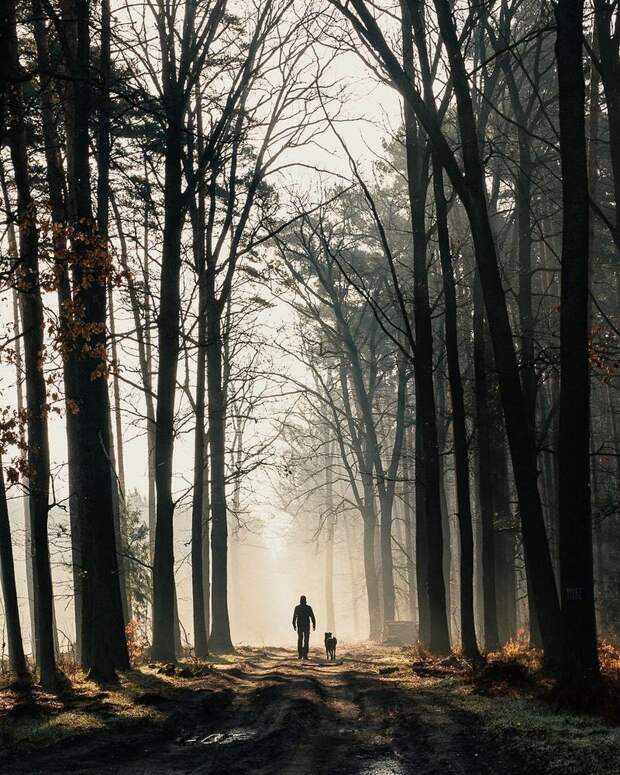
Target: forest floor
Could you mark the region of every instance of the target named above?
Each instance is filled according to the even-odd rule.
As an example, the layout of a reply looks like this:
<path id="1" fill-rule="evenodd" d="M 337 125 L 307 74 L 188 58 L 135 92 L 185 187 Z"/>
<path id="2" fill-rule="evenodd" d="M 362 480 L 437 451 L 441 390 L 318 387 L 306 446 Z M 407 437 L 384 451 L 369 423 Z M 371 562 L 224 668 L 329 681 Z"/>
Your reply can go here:
<path id="1" fill-rule="evenodd" d="M 558 775 L 620 774 L 620 726 L 600 717 L 564 713 L 540 696 L 541 687 L 518 662 L 492 663 L 477 677 L 455 656 L 443 661 L 424 661 L 411 649 L 358 645 L 339 649 L 337 662 L 327 662 L 316 648 L 307 662 L 298 661 L 293 651 L 276 648 L 241 648 L 235 656 L 208 664 L 188 663 L 180 667 L 147 666 L 123 675 L 119 686 L 98 687 L 74 676 L 71 687 L 61 696 L 0 690 L 0 770 L 4 773 L 182 773 L 312 775 L 331 773 L 342 775 L 488 775 L 520 773 Z"/>

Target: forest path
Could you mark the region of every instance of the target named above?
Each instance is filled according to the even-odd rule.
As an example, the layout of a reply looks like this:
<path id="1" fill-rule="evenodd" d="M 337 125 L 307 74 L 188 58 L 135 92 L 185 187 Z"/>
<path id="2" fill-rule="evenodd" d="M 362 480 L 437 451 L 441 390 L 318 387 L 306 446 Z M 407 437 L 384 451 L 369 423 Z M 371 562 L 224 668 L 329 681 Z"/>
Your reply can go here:
<path id="1" fill-rule="evenodd" d="M 326 662 L 315 648 L 308 662 L 300 662 L 293 651 L 278 649 L 243 649 L 233 663 L 213 666 L 203 678 L 192 678 L 183 694 L 169 711 L 163 729 L 132 732 L 111 729 L 91 739 L 76 739 L 13 764 L 6 772 L 57 773 L 185 773 L 276 775 L 317 775 L 328 773 L 347 775 L 431 775 L 487 775 L 535 772 L 510 756 L 505 757 L 482 737 L 476 717 L 452 705 L 449 695 L 424 690 L 433 682 L 415 675 L 410 666 L 412 658 L 401 650 L 359 647 L 339 653 L 337 662 Z"/>

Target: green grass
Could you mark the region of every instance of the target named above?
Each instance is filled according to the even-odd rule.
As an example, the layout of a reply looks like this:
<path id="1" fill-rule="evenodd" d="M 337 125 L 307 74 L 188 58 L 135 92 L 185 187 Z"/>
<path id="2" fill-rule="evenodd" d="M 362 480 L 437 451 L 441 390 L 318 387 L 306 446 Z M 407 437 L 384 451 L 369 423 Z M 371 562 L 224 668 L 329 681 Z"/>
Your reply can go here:
<path id="1" fill-rule="evenodd" d="M 418 690 L 432 702 L 448 704 L 450 709 L 469 716 L 471 723 L 488 746 L 499 748 L 508 753 L 512 750 L 530 763 L 535 772 L 543 771 L 552 775 L 596 775 L 601 772 L 607 775 L 620 775 L 620 728 L 609 724 L 597 717 L 556 711 L 552 705 L 533 698 L 517 698 L 506 696 L 489 697 L 474 692 L 459 679 L 445 679 Z"/>
<path id="2" fill-rule="evenodd" d="M 135 697 L 146 692 L 154 692 L 173 698 L 187 687 L 187 682 L 159 675 L 145 667 L 121 675 L 119 685 L 100 687 L 86 680 L 82 674 L 77 673 L 72 677 L 70 689 L 57 696 L 41 692 L 35 687 L 30 694 L 21 694 L 10 689 L 0 690 L 0 741 L 4 748 L 36 749 L 52 745 L 65 739 L 94 734 L 108 730 L 118 732 L 148 725 L 156 726 L 164 723 L 167 714 L 156 707 L 134 704 Z M 11 718 L 11 708 L 24 702 L 33 702 L 42 711 L 35 716 Z M 106 697 L 99 697 L 104 690 Z"/>

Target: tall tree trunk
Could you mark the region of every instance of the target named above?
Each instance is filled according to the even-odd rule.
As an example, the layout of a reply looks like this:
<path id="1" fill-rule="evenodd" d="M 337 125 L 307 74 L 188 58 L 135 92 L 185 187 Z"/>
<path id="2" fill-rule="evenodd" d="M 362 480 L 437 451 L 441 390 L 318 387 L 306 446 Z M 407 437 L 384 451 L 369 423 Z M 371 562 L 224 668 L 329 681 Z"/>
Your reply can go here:
<path id="1" fill-rule="evenodd" d="M 208 489 L 206 456 L 208 442 L 205 432 L 206 366 L 206 317 L 207 295 L 205 267 L 206 205 L 204 177 L 198 183 L 197 199 L 190 199 L 190 211 L 193 233 L 193 257 L 198 286 L 197 350 L 196 363 L 195 425 L 194 444 L 194 465 L 191 548 L 192 568 L 192 594 L 195 656 L 201 659 L 208 655 L 208 622 L 206 618 L 209 602 L 205 600 L 205 569 L 203 565 L 205 550 L 205 532 L 208 537 L 208 525 L 209 511 L 205 509 L 205 485 Z M 201 93 L 196 87 L 196 152 L 199 159 L 204 153 Z M 194 146 L 190 143 L 190 156 L 194 156 Z M 208 540 L 206 544 L 208 561 Z"/>
<path id="2" fill-rule="evenodd" d="M 198 345 L 197 354 L 197 370 L 195 408 L 194 467 L 194 479 L 192 509 L 192 532 L 191 541 L 193 612 L 195 654 L 198 659 L 208 656 L 208 634 L 206 621 L 204 573 L 203 561 L 204 545 L 204 533 L 208 531 L 208 511 L 204 511 L 205 489 L 205 453 L 206 449 L 205 430 L 205 384 L 206 352 L 206 301 L 204 271 L 198 277 L 199 289 L 198 307 L 199 311 L 197 338 Z"/>
<path id="3" fill-rule="evenodd" d="M 11 533 L 2 466 L 2 460 L 0 456 L 0 576 L 4 605 L 4 614 L 6 625 L 8 645 L 9 663 L 10 668 L 20 682 L 29 679 L 29 674 L 24 653 L 20 622 L 14 567 Z"/>
<path id="4" fill-rule="evenodd" d="M 355 389 L 356 401 L 363 419 L 366 441 L 363 457 L 366 470 L 363 474 L 364 482 L 364 496 L 366 504 L 375 499 L 373 472 L 376 476 L 380 514 L 379 539 L 382 621 L 390 621 L 394 619 L 394 605 L 395 601 L 392 547 L 392 511 L 396 470 L 386 476 L 381 455 L 381 450 L 371 400 L 365 385 L 360 354 L 354 342 L 349 329 L 345 327 L 342 309 L 338 310 L 340 324 L 351 360 L 351 372 Z M 404 396 L 401 373 L 399 377 L 399 391 L 395 441 L 390 467 L 399 460 L 402 441 L 404 418 Z M 376 506 L 372 509 L 376 516 Z"/>
<path id="5" fill-rule="evenodd" d="M 521 344 L 521 360 L 520 369 L 522 391 L 531 434 L 535 434 L 537 381 L 536 377 L 534 344 L 535 340 L 534 319 L 532 301 L 532 235 L 531 231 L 532 189 L 533 170 L 529 118 L 529 112 L 524 108 L 512 70 L 508 67 L 506 73 L 512 109 L 517 125 L 518 151 L 518 161 L 515 177 L 515 199 L 517 226 L 517 243 L 519 279 L 518 286 L 518 304 Z"/>
<path id="6" fill-rule="evenodd" d="M 344 519 L 345 540 L 349 563 L 349 570 L 351 589 L 351 603 L 353 634 L 354 638 L 358 637 L 360 629 L 359 622 L 358 589 L 358 585 L 356 569 L 356 563 L 359 555 L 358 555 L 354 546 L 354 537 L 347 519 Z"/>
<path id="7" fill-rule="evenodd" d="M 381 594 L 383 617 L 383 621 L 393 621 L 395 617 L 395 596 L 392 539 L 393 499 L 383 489 L 379 483 L 379 510 L 380 514 L 379 537 L 380 560 Z"/>
<path id="8" fill-rule="evenodd" d="M 415 526 L 415 560 L 418 618 L 418 635 L 420 643 L 427 649 L 430 643 L 430 602 L 428 590 L 428 557 L 427 546 L 428 542 L 426 512 L 426 492 L 424 470 L 424 450 L 421 430 L 416 422 L 415 433 L 415 511 L 416 515 Z"/>
<path id="9" fill-rule="evenodd" d="M 75 379 L 78 392 L 76 403 L 77 483 L 83 568 L 82 601 L 82 663 L 96 681 L 115 678 L 115 668 L 129 668 L 119 581 L 114 524 L 113 484 L 110 466 L 110 411 L 106 372 L 106 293 L 110 261 L 107 242 L 98 235 L 92 213 L 90 183 L 89 121 L 91 109 L 90 73 L 90 17 L 88 0 L 65 0 L 62 5 L 65 28 L 72 47 L 72 55 L 67 64 L 72 77 L 69 88 L 66 133 L 70 212 L 75 237 L 72 241 L 73 299 L 76 311 L 74 323 L 80 330 L 75 342 Z"/>
<path id="10" fill-rule="evenodd" d="M 393 554 L 392 546 L 393 540 L 392 532 L 395 489 L 404 441 L 407 386 L 407 377 L 403 362 L 399 364 L 396 412 L 393 443 L 387 468 L 383 465 L 380 447 L 375 429 L 372 429 L 371 447 L 375 461 L 375 469 L 377 476 L 377 487 L 381 517 L 380 534 L 383 613 L 384 621 L 393 621 L 396 617 L 396 599 L 394 579 Z M 365 412 L 367 422 L 372 418 L 372 410 L 369 403 Z"/>
<path id="11" fill-rule="evenodd" d="M 612 173 L 615 209 L 615 216 L 613 224 L 613 236 L 618 250 L 620 250 L 620 38 L 618 31 L 617 6 L 613 0 L 594 0 L 595 19 L 597 40 L 595 50 L 598 55 L 598 63 L 593 67 L 598 67 L 604 90 L 610 139 L 609 146 Z"/>
<path id="12" fill-rule="evenodd" d="M 211 624 L 211 564 L 210 541 L 210 524 L 211 520 L 210 495 L 209 464 L 209 456 L 208 451 L 209 447 L 208 434 L 205 434 L 204 441 L 205 456 L 204 463 L 203 486 L 203 514 L 202 547 L 202 570 L 204 613 L 205 630 L 208 636 Z"/>
<path id="13" fill-rule="evenodd" d="M 516 637 L 516 605 L 517 601 L 515 555 L 515 530 L 511 508 L 510 483 L 503 419 L 495 390 L 495 400 L 491 402 L 493 417 L 490 427 L 491 488 L 493 495 L 494 530 L 495 592 L 497 627 L 500 645 Z"/>
<path id="14" fill-rule="evenodd" d="M 447 471 L 445 456 L 449 427 L 449 422 L 446 421 L 446 395 L 444 375 L 437 370 L 434 379 L 437 401 L 438 446 L 439 460 L 440 503 L 442 526 L 443 557 L 442 562 L 444 580 L 446 592 L 446 608 L 449 633 L 452 614 L 452 541 L 450 520 L 451 516 L 450 504 L 448 496 Z"/>
<path id="15" fill-rule="evenodd" d="M 606 637 L 607 629 L 607 607 L 603 599 L 604 581 L 606 574 L 603 522 L 601 510 L 600 487 L 601 481 L 599 461 L 594 431 L 594 421 L 591 415 L 590 420 L 591 427 L 590 442 L 592 469 L 592 489 L 594 556 L 594 572 L 595 606 L 597 629 L 600 637 Z M 593 60 L 590 67 L 588 137 L 588 189 L 590 200 L 596 203 L 598 198 L 598 174 L 600 162 L 600 128 L 602 109 L 600 94 L 600 72 Z M 595 218 L 589 217 L 589 227 L 588 242 L 590 267 L 595 269 L 596 252 L 595 247 Z M 595 19 L 592 32 L 592 52 L 600 59 L 599 40 L 599 26 Z M 618 282 L 620 275 L 617 265 L 616 270 L 616 291 L 620 286 Z M 616 458 L 616 468 L 620 472 L 620 460 Z M 610 393 L 609 382 L 605 388 L 606 393 Z M 591 396 L 591 406 L 597 405 Z"/>
<path id="16" fill-rule="evenodd" d="M 158 368 L 155 446 L 156 521 L 153 569 L 153 658 L 163 661 L 174 661 L 176 656 L 175 639 L 175 598 L 173 526 L 174 504 L 172 493 L 172 472 L 174 445 L 174 420 L 177 368 L 179 355 L 181 239 L 185 211 L 180 207 L 182 178 L 181 160 L 184 106 L 181 98 L 175 92 L 165 96 L 167 116 L 165 162 L 164 207 L 165 216 L 160 287 L 160 306 L 158 320 Z"/>
<path id="17" fill-rule="evenodd" d="M 36 664 L 35 615 L 33 579 L 33 559 L 30 551 L 31 543 L 29 500 L 26 493 L 23 498 L 24 535 L 26 578 L 30 626 L 31 646 L 33 658 Z M 13 334 L 15 338 L 14 354 L 16 381 L 17 407 L 18 417 L 25 417 L 26 406 L 24 399 L 24 381 L 22 347 L 22 329 L 19 308 L 19 294 L 16 288 L 12 288 L 13 321 Z M 19 255 L 14 223 L 9 222 L 7 226 L 7 232 L 9 247 L 9 257 L 16 267 Z M 19 428 L 20 454 L 20 463 L 23 473 L 27 471 L 27 437 L 24 425 L 20 421 Z M 8 206 L 9 198 L 4 169 L 0 159 L 0 181 L 3 200 Z M 26 491 L 28 491 L 27 479 L 23 474 L 23 480 Z"/>
<path id="18" fill-rule="evenodd" d="M 56 670 L 53 633 L 54 626 L 52 582 L 47 529 L 49 505 L 49 453 L 46 387 L 42 364 L 44 352 L 44 322 L 38 266 L 39 236 L 36 219 L 37 215 L 31 189 L 22 94 L 16 25 L 16 7 L 13 1 L 9 9 L 10 25 L 6 41 L 8 63 L 15 78 L 10 95 L 9 110 L 9 141 L 17 194 L 17 218 L 19 230 L 19 265 L 16 277 L 23 325 L 24 359 L 26 386 L 28 447 L 27 463 L 28 467 L 29 505 L 35 598 L 35 640 L 37 644 L 37 656 L 41 682 L 45 688 L 54 688 L 56 681 Z"/>
<path id="19" fill-rule="evenodd" d="M 124 625 L 131 619 L 127 586 L 127 561 L 124 555 L 126 543 L 126 520 L 123 442 L 120 409 L 120 394 L 117 364 L 117 351 L 114 308 L 113 287 L 110 276 L 107 283 L 112 363 L 112 382 L 114 401 L 114 433 L 112 429 L 112 419 L 111 406 L 107 408 L 110 444 L 109 451 L 113 506 L 113 518 L 121 598 Z M 99 70 L 100 78 L 97 103 L 97 191 L 96 214 L 98 234 L 105 247 L 109 251 L 110 169 L 111 144 L 110 121 L 110 55 L 111 17 L 109 0 L 101 0 L 101 21 Z M 109 405 L 109 394 L 106 390 L 107 401 Z"/>
<path id="20" fill-rule="evenodd" d="M 72 295 L 67 257 L 66 208 L 66 179 L 61 152 L 61 143 L 57 122 L 53 79 L 46 75 L 52 71 L 49 50 L 49 44 L 43 9 L 40 0 L 33 0 L 33 22 L 38 66 L 42 75 L 39 93 L 46 164 L 46 179 L 54 231 L 52 236 L 57 284 L 60 338 L 68 344 L 72 340 Z M 78 478 L 77 425 L 76 411 L 78 392 L 75 370 L 75 353 L 66 345 L 62 347 L 63 357 L 63 377 L 65 392 L 65 425 L 68 455 L 69 517 L 71 532 L 72 570 L 76 660 L 81 663 L 82 653 L 81 623 L 82 619 L 82 580 L 84 572 L 81 551 L 81 526 L 78 510 L 79 501 L 76 490 Z M 68 120 L 71 115 L 70 101 L 65 101 Z"/>
<path id="21" fill-rule="evenodd" d="M 111 448 L 111 473 L 113 477 L 113 491 L 116 495 L 115 520 L 115 530 L 118 568 L 124 620 L 126 625 L 132 618 L 132 609 L 130 593 L 128 586 L 128 560 L 126 556 L 127 540 L 127 511 L 122 420 L 120 404 L 120 383 L 118 371 L 118 350 L 116 342 L 116 325 L 113 292 L 113 286 L 109 283 L 108 292 L 112 366 L 113 370 L 112 378 L 114 417 L 114 434 L 110 430 Z"/>
<path id="22" fill-rule="evenodd" d="M 334 546 L 335 518 L 333 496 L 332 443 L 330 439 L 327 446 L 325 475 L 326 479 L 326 515 L 325 519 L 326 525 L 325 558 L 325 589 L 326 623 L 327 630 L 333 633 L 335 629 L 334 588 Z"/>
<path id="23" fill-rule="evenodd" d="M 403 508 L 405 535 L 405 546 L 407 577 L 407 597 L 410 621 L 415 621 L 417 616 L 417 597 L 414 548 L 415 514 L 411 500 L 411 491 L 414 481 L 412 463 L 414 453 L 412 439 L 412 432 L 410 428 L 406 432 L 405 450 L 403 458 L 403 477 L 404 481 L 403 494 Z"/>
<path id="24" fill-rule="evenodd" d="M 220 314 L 215 304 L 209 303 L 207 307 L 207 371 L 209 438 L 210 444 L 211 500 L 212 525 L 211 530 L 212 564 L 212 621 L 209 647 L 216 652 L 232 652 L 233 648 L 230 631 L 228 607 L 228 535 L 225 470 L 225 445 L 226 405 L 222 380 L 222 339 Z M 208 298 L 213 299 L 215 295 L 215 277 L 213 271 L 208 271 Z"/>
<path id="25" fill-rule="evenodd" d="M 491 474 L 491 460 L 488 375 L 483 311 L 480 285 L 476 276 L 474 292 L 474 357 L 478 468 L 478 482 L 480 509 L 482 542 L 482 572 L 484 636 L 485 650 L 490 651 L 496 650 L 499 646 L 495 581 L 495 538 L 493 492 Z"/>
<path id="26" fill-rule="evenodd" d="M 416 406 L 416 427 L 421 435 L 424 458 L 424 512 L 418 515 L 426 520 L 427 577 L 425 582 L 428 591 L 430 631 L 428 645 L 432 653 L 445 654 L 451 652 L 446 604 L 446 589 L 443 566 L 443 543 L 440 492 L 440 474 L 436 411 L 433 378 L 433 340 L 428 281 L 426 228 L 425 221 L 426 179 L 425 148 L 412 106 L 406 101 L 404 107 L 405 139 L 408 191 L 413 239 L 413 255 L 415 354 L 414 358 Z M 409 78 L 414 78 L 412 20 L 408 4 L 402 2 L 402 32 L 404 69 Z"/>
<path id="27" fill-rule="evenodd" d="M 99 68 L 100 81 L 97 91 L 97 167 L 96 218 L 99 237 L 108 249 L 109 239 L 110 181 L 111 136 L 110 131 L 110 28 L 111 20 L 109 0 L 101 0 L 101 10 Z M 111 469 L 115 534 L 124 622 L 129 621 L 125 562 L 123 554 L 125 540 L 124 519 L 124 503 L 125 493 L 122 425 L 120 411 L 120 394 L 117 365 L 118 357 L 114 308 L 113 285 L 108 277 L 107 288 L 112 364 L 112 385 L 114 401 L 114 432 L 112 428 L 112 417 L 111 406 L 108 410 L 110 446 L 109 453 Z"/>
<path id="28" fill-rule="evenodd" d="M 441 36 L 447 52 L 456 101 L 464 169 L 461 173 L 439 124 L 437 114 L 429 99 L 423 104 L 409 82 L 402 85 L 403 92 L 423 123 L 438 156 L 466 210 L 471 228 L 476 258 L 492 342 L 509 442 L 522 523 L 528 570 L 539 611 L 547 656 L 552 658 L 558 655 L 561 627 L 559 605 L 537 483 L 536 444 L 527 421 L 526 406 L 520 385 L 519 372 L 506 301 L 487 204 L 484 174 L 468 76 L 449 0 L 434 0 Z M 402 81 L 393 63 L 384 56 L 394 78 Z M 355 0 L 356 8 L 362 0 Z"/>
<path id="29" fill-rule="evenodd" d="M 147 433 L 147 442 L 148 502 L 149 547 L 151 564 L 154 564 L 154 557 L 156 522 L 156 475 L 155 458 L 156 436 L 156 416 L 153 389 L 153 372 L 151 326 L 150 282 L 149 261 L 149 209 L 148 201 L 145 205 L 144 220 L 143 270 L 144 278 L 144 302 L 143 306 L 144 326 L 137 326 L 137 330 L 142 331 L 143 335 L 139 341 L 140 346 L 140 365 L 145 394 Z M 139 311 L 140 305 L 131 303 L 134 314 L 140 319 Z M 148 191 L 148 170 L 145 163 L 145 184 Z"/>
<path id="30" fill-rule="evenodd" d="M 375 558 L 375 537 L 377 525 L 376 510 L 372 501 L 367 500 L 363 524 L 363 550 L 365 578 L 369 618 L 369 640 L 377 642 L 382 638 L 382 624 L 379 589 L 379 584 Z M 374 490 L 372 499 L 374 502 Z"/>
<path id="31" fill-rule="evenodd" d="M 474 614 L 474 556 L 468 448 L 464 394 L 459 360 L 456 294 L 448 227 L 447 208 L 443 183 L 443 170 L 435 159 L 433 165 L 433 179 L 445 308 L 445 336 L 452 411 L 452 419 L 460 548 L 459 562 L 460 574 L 460 604 L 462 645 L 465 656 L 476 661 L 480 659 L 475 629 Z"/>
<path id="32" fill-rule="evenodd" d="M 29 498 L 24 494 L 23 501 L 24 523 L 24 537 L 26 576 L 26 584 L 30 625 L 32 655 L 36 664 L 35 619 L 35 607 L 34 602 L 35 598 L 32 555 L 30 550 L 31 544 L 30 516 L 29 511 Z M 17 405 L 17 410 L 20 417 L 24 416 L 26 408 L 24 399 L 23 378 L 23 366 L 19 304 L 19 295 L 14 288 L 12 295 L 13 303 L 14 333 L 17 339 L 15 345 L 15 353 Z M 25 472 L 27 465 L 27 436 L 23 424 L 20 423 L 20 442 L 22 446 L 20 453 L 21 464 Z M 13 225 L 10 223 L 10 231 L 13 231 Z M 17 249 L 12 254 L 17 257 Z M 24 483 L 27 489 L 27 479 Z"/>
<path id="33" fill-rule="evenodd" d="M 349 477 L 352 489 L 357 493 L 356 499 L 363 524 L 363 564 L 369 620 L 369 641 L 379 641 L 382 633 L 382 624 L 375 552 L 375 540 L 377 521 L 372 457 L 369 453 L 370 443 L 367 433 L 362 433 L 366 426 L 361 424 L 359 433 L 349 392 L 348 375 L 350 368 L 350 361 L 344 352 L 340 358 L 339 373 L 342 401 L 357 461 L 358 471 L 362 486 L 360 495 L 354 475 L 351 470 Z M 338 438 L 342 453 L 342 439 L 339 433 Z"/>
<path id="34" fill-rule="evenodd" d="M 589 324 L 588 306 L 589 298 L 589 207 L 585 123 L 585 86 L 583 66 L 583 0 L 559 0 L 555 9 L 557 25 L 556 52 L 558 80 L 563 209 L 561 270 L 560 357 L 561 378 L 560 396 L 559 481 L 560 516 L 560 566 L 563 631 L 562 667 L 563 679 L 566 683 L 580 683 L 599 675 L 596 634 L 593 575 L 589 440 L 590 427 Z"/>
<path id="35" fill-rule="evenodd" d="M 149 208 L 147 201 L 144 212 L 143 255 L 144 298 L 142 301 L 130 270 L 127 247 L 121 216 L 115 198 L 111 196 L 111 204 L 115 219 L 120 246 L 120 255 L 121 265 L 125 273 L 138 348 L 138 360 L 146 409 L 147 465 L 149 559 L 151 566 L 153 562 L 155 537 L 155 450 L 155 408 L 152 379 L 151 317 L 150 300 L 148 226 Z"/>

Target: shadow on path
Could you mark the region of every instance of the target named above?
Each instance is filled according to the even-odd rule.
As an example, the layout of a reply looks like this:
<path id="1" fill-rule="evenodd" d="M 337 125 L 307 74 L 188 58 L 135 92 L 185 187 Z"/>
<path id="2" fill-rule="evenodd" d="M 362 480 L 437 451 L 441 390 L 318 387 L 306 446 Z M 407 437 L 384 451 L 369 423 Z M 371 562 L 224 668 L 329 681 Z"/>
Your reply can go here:
<path id="1" fill-rule="evenodd" d="M 372 662 L 347 658 L 332 664 L 319 659 L 301 663 L 285 650 L 250 651 L 231 668 L 219 667 L 173 702 L 162 729 L 139 729 L 132 733 L 109 731 L 31 756 L 26 762 L 16 757 L 5 764 L 4 771 L 18 773 L 168 773 L 212 773 L 216 775 L 316 775 L 332 773 L 340 775 L 508 775 L 524 772 L 537 775 L 537 771 L 517 760 L 504 761 L 502 754 L 484 741 L 476 717 L 450 706 L 449 700 L 423 692 L 415 684 L 379 674 Z"/>

